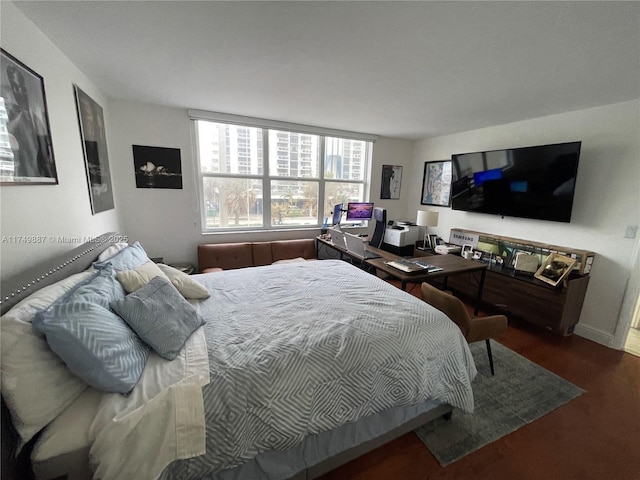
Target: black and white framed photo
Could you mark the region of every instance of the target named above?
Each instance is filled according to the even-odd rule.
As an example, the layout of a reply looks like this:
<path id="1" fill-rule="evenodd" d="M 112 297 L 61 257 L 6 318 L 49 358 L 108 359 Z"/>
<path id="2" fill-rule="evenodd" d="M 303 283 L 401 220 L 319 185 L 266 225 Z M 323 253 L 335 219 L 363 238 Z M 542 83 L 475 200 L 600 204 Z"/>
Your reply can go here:
<path id="1" fill-rule="evenodd" d="M 435 250 L 436 246 L 437 246 L 440 244 L 438 240 L 438 236 L 435 234 L 430 234 L 428 235 L 429 239 L 428 241 L 432 250 Z"/>
<path id="2" fill-rule="evenodd" d="M 382 165 L 382 171 L 381 190 L 380 199 L 400 199 L 400 192 L 403 167 L 394 165 Z"/>
<path id="3" fill-rule="evenodd" d="M 451 199 L 451 189 L 452 167 L 451 161 L 444 160 L 440 161 L 425 162 L 424 169 L 421 202 L 422 205 L 449 206 Z"/>
<path id="4" fill-rule="evenodd" d="M 137 188 L 153 188 L 176 189 L 182 189 L 182 178 L 180 149 L 160 147 L 133 145 L 134 167 Z"/>
<path id="5" fill-rule="evenodd" d="M 114 203 L 107 148 L 103 111 L 102 107 L 76 85 L 74 85 L 74 89 L 83 150 L 92 211 L 94 215 L 114 208 Z"/>
<path id="6" fill-rule="evenodd" d="M 48 184 L 57 185 L 58 181 L 47 108 L 43 77 L 38 74 L 4 50 L 1 50 L 0 99 L 0 185 Z"/>

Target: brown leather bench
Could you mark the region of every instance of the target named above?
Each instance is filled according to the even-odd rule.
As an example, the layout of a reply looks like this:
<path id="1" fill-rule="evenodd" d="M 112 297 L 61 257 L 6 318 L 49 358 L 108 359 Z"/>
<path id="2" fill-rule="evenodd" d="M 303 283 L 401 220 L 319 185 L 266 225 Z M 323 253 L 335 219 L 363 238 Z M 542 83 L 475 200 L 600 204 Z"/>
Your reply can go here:
<path id="1" fill-rule="evenodd" d="M 295 239 L 291 240 L 282 240 L 266 242 L 249 242 L 206 244 L 198 245 L 198 265 L 200 273 L 209 273 L 223 270 L 268 265 L 278 261 L 302 258 L 307 260 L 316 259 L 316 248 L 315 239 Z"/>

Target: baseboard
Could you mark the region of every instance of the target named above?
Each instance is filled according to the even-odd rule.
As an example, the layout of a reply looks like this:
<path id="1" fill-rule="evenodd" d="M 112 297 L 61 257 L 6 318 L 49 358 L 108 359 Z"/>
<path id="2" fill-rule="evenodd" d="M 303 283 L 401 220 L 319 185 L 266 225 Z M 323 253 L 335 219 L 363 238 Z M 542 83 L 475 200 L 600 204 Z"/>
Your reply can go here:
<path id="1" fill-rule="evenodd" d="M 611 348 L 611 343 L 613 339 L 613 335 L 592 327 L 580 324 L 576 324 L 574 331 L 574 334 L 588 339 L 597 343 L 605 346 Z"/>

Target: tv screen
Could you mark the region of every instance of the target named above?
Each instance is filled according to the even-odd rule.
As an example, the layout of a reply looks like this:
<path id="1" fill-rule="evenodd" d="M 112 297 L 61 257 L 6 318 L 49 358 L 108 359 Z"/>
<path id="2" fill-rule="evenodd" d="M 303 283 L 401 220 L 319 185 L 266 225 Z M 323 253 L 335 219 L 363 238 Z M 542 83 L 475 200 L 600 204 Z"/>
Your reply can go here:
<path id="1" fill-rule="evenodd" d="M 473 212 L 565 222 L 570 222 L 581 142 L 565 143 L 452 155 L 452 209 Z"/>
<path id="2" fill-rule="evenodd" d="M 372 219 L 373 213 L 374 204 L 369 202 L 348 202 L 347 207 L 346 221 L 357 221 L 368 220 Z"/>

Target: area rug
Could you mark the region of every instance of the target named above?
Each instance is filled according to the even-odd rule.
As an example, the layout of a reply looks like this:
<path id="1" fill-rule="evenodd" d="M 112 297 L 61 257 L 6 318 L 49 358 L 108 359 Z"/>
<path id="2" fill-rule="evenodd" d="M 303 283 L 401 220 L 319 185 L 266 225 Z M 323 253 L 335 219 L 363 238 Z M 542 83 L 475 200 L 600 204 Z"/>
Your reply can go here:
<path id="1" fill-rule="evenodd" d="M 475 412 L 471 415 L 454 408 L 451 420 L 438 419 L 414 431 L 443 467 L 541 417 L 585 392 L 580 388 L 496 342 L 492 341 L 491 346 L 494 360 L 495 376 L 491 376 L 485 342 L 479 342 L 469 345 L 479 372 L 472 384 L 475 402 Z"/>

